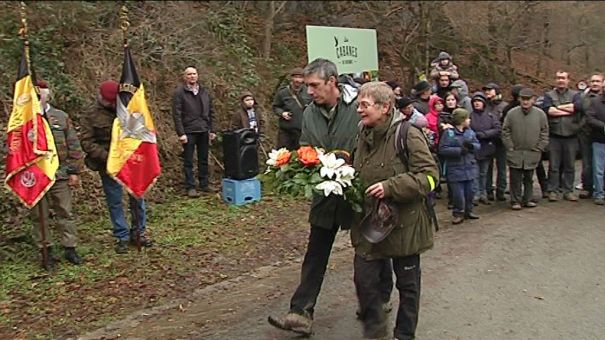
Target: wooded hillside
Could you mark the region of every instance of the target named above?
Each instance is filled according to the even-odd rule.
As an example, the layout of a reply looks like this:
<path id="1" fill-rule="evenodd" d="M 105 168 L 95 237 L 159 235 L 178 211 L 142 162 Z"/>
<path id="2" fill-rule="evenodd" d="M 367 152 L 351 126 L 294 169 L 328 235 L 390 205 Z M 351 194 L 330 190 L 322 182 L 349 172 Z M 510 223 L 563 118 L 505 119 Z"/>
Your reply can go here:
<path id="1" fill-rule="evenodd" d="M 149 197 L 160 202 L 180 193 L 181 172 L 180 147 L 175 136 L 170 109 L 172 92 L 180 78 L 180 73 L 186 65 L 197 65 L 202 83 L 209 87 L 214 98 L 220 127 L 225 128 L 240 91 L 246 89 L 253 91 L 265 112 L 270 111 L 270 98 L 280 78 L 289 68 L 306 64 L 305 25 L 341 26 L 377 29 L 381 79 L 398 79 L 408 91 L 419 75 L 426 72 L 429 63 L 442 49 L 451 53 L 463 76 L 474 88 L 488 81 L 497 81 L 505 87 L 515 82 L 525 83 L 540 90 L 548 86 L 556 68 L 569 69 L 574 81 L 603 66 L 605 51 L 605 31 L 600 27 L 605 11 L 604 3 L 581 1 L 555 2 L 518 1 L 464 2 L 327 1 L 323 2 L 299 1 L 217 1 L 212 2 L 126 2 L 130 12 L 130 45 L 147 93 L 148 101 L 158 127 L 163 174 Z M 27 2 L 33 65 L 38 77 L 48 80 L 55 94 L 55 105 L 70 113 L 76 124 L 92 104 L 99 81 L 119 77 L 122 59 L 122 33 L 119 29 L 119 2 Z M 21 42 L 17 35 L 19 24 L 19 2 L 0 2 L 0 129 L 4 132 L 11 107 L 13 86 L 20 54 Z M 97 175 L 89 171 L 83 175 L 84 185 L 76 194 L 78 203 L 92 209 L 103 208 Z M 20 215 L 14 213 L 15 200 L 3 190 L 0 194 L 1 221 L 8 224 Z M 213 153 L 221 160 L 220 138 L 213 146 Z M 275 129 L 268 128 L 268 140 L 274 141 Z M 220 178 L 220 170 L 215 165 L 215 182 Z M 276 127 L 276 120 L 271 116 L 270 125 Z"/>

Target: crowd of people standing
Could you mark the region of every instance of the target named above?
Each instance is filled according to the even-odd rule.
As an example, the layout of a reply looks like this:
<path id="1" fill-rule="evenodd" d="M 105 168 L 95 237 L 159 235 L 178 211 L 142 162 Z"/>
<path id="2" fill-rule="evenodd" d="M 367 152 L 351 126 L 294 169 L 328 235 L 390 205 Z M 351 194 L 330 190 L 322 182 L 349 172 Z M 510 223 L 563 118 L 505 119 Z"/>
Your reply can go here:
<path id="1" fill-rule="evenodd" d="M 538 200 L 532 194 L 532 179 L 536 171 L 543 197 L 552 202 L 562 199 L 574 202 L 581 198 L 593 198 L 595 204 L 604 205 L 603 194 L 602 155 L 598 155 L 601 146 L 602 122 L 599 112 L 603 85 L 603 74 L 599 72 L 592 73 L 589 87 L 577 90 L 570 88 L 570 76 L 568 72 L 560 70 L 555 73 L 554 87 L 540 95 L 522 84 L 516 84 L 511 87 L 510 102 L 506 101 L 499 85 L 493 82 L 486 83 L 480 90 L 470 95 L 467 84 L 461 77 L 449 54 L 442 52 L 432 65 L 431 78 L 414 84 L 410 97 L 398 97 L 398 109 L 406 116 L 415 121 L 419 113 L 425 116 L 417 125 L 424 129 L 431 143 L 431 149 L 440 161 L 441 176 L 448 189 L 448 208 L 453 209 L 453 221 L 456 225 L 464 220 L 465 215 L 477 218 L 471 211 L 473 206 L 480 204 L 491 205 L 493 201 L 510 201 L 512 210 L 537 207 Z M 575 160 L 580 153 L 582 158 L 581 190 L 578 197 L 575 186 Z M 472 176 L 472 195 L 468 194 L 465 200 L 461 199 L 461 191 L 456 183 L 465 179 Z M 470 119 L 468 126 L 463 128 L 457 127 L 463 114 L 460 109 L 466 111 Z M 395 81 L 387 81 L 395 93 L 401 93 L 401 89 Z M 522 195 L 519 191 L 519 183 L 527 186 L 527 192 Z M 542 162 L 548 158 L 548 173 Z"/>

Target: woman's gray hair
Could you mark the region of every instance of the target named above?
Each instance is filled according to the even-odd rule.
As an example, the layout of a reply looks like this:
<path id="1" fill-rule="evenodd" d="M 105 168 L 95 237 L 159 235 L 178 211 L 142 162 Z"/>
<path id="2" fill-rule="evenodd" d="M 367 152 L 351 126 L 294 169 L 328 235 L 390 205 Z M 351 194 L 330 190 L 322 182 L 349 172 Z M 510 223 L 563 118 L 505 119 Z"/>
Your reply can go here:
<path id="1" fill-rule="evenodd" d="M 393 91 L 390 86 L 382 82 L 377 81 L 374 81 L 363 84 L 361 87 L 358 94 L 358 97 L 371 97 L 376 104 L 381 104 L 388 103 L 391 108 L 394 107 L 395 101 L 395 96 Z"/>
<path id="2" fill-rule="evenodd" d="M 332 75 L 336 80 L 338 77 L 338 73 L 336 65 L 332 61 L 325 59 L 321 58 L 317 58 L 307 65 L 304 70 L 304 76 L 306 77 L 310 75 L 314 74 L 326 82 Z"/>

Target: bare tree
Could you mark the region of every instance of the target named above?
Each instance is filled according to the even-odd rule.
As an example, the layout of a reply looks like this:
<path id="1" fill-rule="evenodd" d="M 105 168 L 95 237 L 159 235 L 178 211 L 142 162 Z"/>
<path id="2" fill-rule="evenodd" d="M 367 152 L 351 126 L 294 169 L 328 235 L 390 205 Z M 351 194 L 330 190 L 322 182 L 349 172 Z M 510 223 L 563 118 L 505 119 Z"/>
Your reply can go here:
<path id="1" fill-rule="evenodd" d="M 282 1 L 277 4 L 276 5 L 276 1 L 267 1 L 267 15 L 265 21 L 265 26 L 263 50 L 263 59 L 269 59 L 271 55 L 271 48 L 272 44 L 273 32 L 275 21 L 275 16 L 281 12 L 284 8 L 288 1 Z"/>

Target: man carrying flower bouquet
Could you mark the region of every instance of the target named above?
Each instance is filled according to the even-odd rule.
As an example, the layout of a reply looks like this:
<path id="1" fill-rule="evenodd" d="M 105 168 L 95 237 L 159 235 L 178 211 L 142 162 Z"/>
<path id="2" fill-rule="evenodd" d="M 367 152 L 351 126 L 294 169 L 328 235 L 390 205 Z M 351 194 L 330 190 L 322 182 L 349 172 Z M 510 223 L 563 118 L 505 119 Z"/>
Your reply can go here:
<path id="1" fill-rule="evenodd" d="M 350 155 L 354 149 L 359 121 L 357 113 L 357 90 L 349 85 L 337 84 L 338 72 L 335 64 L 329 60 L 318 58 L 305 67 L 304 76 L 308 94 L 313 97 L 313 101 L 304 111 L 300 144 L 324 149 L 328 152 L 336 151 L 350 162 Z M 291 300 L 289 313 L 283 317 L 269 316 L 268 321 L 272 326 L 308 336 L 312 334 L 312 323 L 315 304 L 320 291 L 333 243 L 338 229 L 350 229 L 354 213 L 351 206 L 342 196 L 331 194 L 327 196 L 316 194 L 313 199 L 309 217 L 311 228 L 306 252 L 302 266 L 300 283 Z"/>

